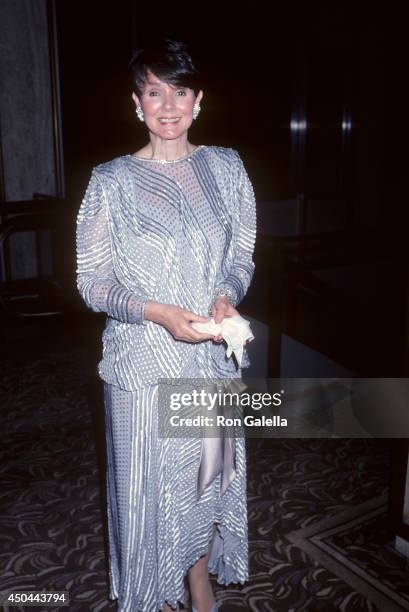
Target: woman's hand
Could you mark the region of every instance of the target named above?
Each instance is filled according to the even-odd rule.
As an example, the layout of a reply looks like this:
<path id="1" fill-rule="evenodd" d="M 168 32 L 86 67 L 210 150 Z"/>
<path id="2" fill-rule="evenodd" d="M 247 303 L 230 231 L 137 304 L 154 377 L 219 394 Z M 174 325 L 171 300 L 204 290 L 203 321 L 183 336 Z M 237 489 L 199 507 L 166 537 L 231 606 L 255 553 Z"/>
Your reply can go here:
<path id="1" fill-rule="evenodd" d="M 145 305 L 144 315 L 146 319 L 164 326 L 173 336 L 177 340 L 192 342 L 200 342 L 206 340 L 214 339 L 215 335 L 202 333 L 197 331 L 191 326 L 191 322 L 209 322 L 209 317 L 202 316 L 177 306 L 152 301 L 148 301 Z"/>
<path id="2" fill-rule="evenodd" d="M 221 296 L 215 300 L 212 309 L 212 315 L 216 323 L 222 323 L 225 316 L 239 315 L 239 312 L 231 305 L 226 296 Z M 212 339 L 218 342 L 222 342 L 223 338 L 221 334 L 219 334 Z"/>

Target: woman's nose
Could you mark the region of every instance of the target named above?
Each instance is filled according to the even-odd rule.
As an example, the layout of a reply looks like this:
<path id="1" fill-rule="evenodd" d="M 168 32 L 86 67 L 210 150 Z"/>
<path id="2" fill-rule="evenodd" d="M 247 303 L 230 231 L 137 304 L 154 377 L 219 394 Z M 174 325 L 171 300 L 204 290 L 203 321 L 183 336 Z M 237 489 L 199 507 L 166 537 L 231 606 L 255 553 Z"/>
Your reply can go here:
<path id="1" fill-rule="evenodd" d="M 174 105 L 174 99 L 173 95 L 168 93 L 163 98 L 163 105 L 166 110 L 172 109 Z"/>

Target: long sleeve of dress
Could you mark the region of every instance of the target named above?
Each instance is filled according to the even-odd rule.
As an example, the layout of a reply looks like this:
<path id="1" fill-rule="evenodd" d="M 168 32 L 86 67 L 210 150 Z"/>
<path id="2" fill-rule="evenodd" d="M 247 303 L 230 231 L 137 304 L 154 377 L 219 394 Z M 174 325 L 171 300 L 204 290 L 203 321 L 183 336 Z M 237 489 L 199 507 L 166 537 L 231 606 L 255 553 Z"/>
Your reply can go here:
<path id="1" fill-rule="evenodd" d="M 256 213 L 255 198 L 253 188 L 241 158 L 237 153 L 238 163 L 238 175 L 236 178 L 236 191 L 240 213 L 239 229 L 235 245 L 233 265 L 228 276 L 220 281 L 217 285 L 213 294 L 213 302 L 219 295 L 227 295 L 231 303 L 236 306 L 241 302 L 247 291 L 253 275 L 255 266 L 253 260 L 253 256 L 256 234 Z"/>
<path id="2" fill-rule="evenodd" d="M 105 312 L 110 316 L 122 322 L 140 324 L 144 323 L 144 305 L 148 298 L 144 294 L 137 295 L 118 282 L 112 263 L 111 248 L 106 206 L 106 195 L 97 171 L 94 168 L 77 216 L 76 240 L 77 254 L 77 288 L 87 306 L 96 312 Z"/>

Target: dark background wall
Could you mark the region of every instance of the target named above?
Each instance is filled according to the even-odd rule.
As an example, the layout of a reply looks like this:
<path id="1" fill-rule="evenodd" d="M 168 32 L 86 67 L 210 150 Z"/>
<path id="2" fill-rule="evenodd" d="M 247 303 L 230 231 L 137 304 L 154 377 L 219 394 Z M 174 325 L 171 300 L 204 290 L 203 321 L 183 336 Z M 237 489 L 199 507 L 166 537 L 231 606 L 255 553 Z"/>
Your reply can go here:
<path id="1" fill-rule="evenodd" d="M 368 223 L 368 212 L 376 216 L 383 206 L 384 138 L 384 94 L 386 34 L 385 14 L 373 7 L 370 12 L 361 7 L 335 6 L 322 3 L 302 8 L 294 5 L 246 2 L 241 4 L 209 2 L 201 6 L 183 2 L 172 8 L 166 3 L 140 3 L 127 0 L 115 5 L 92 1 L 83 3 L 62 1 L 58 3 L 58 26 L 61 72 L 65 150 L 68 176 L 78 176 L 80 158 L 84 166 L 139 148 L 146 140 L 145 129 L 136 122 L 127 79 L 127 64 L 134 48 L 154 34 L 174 35 L 190 42 L 205 69 L 203 111 L 191 134 L 191 141 L 237 147 L 243 154 L 262 200 L 291 198 L 302 191 L 317 197 L 330 196 L 354 189 L 357 223 Z M 298 169 L 291 120 L 303 116 L 308 122 L 303 173 Z M 345 112 L 353 124 L 352 134 L 341 131 Z M 354 149 L 346 150 L 345 140 L 354 138 Z"/>

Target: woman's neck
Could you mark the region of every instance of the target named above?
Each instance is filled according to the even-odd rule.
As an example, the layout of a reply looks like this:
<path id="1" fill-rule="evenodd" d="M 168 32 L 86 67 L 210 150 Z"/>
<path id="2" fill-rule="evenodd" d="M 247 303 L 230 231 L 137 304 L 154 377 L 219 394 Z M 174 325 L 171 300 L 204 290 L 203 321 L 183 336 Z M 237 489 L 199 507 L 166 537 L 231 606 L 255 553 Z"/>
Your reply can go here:
<path id="1" fill-rule="evenodd" d="M 150 143 L 143 148 L 143 156 L 154 159 L 169 160 L 176 160 L 190 154 L 196 147 L 196 146 L 188 142 L 187 138 L 180 140 L 165 140 L 151 137 Z"/>

